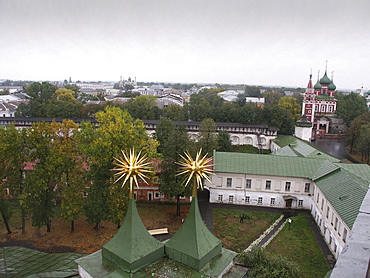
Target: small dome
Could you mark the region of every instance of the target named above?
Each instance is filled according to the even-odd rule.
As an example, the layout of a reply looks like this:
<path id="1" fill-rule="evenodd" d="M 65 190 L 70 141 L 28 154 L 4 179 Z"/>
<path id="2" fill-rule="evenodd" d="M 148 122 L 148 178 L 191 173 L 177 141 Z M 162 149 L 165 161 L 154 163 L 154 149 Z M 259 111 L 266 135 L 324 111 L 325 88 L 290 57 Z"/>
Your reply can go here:
<path id="1" fill-rule="evenodd" d="M 328 90 L 332 90 L 332 91 L 336 90 L 336 87 L 334 83 L 333 82 L 333 81 L 329 84 L 328 89 Z"/>
<path id="2" fill-rule="evenodd" d="M 322 86 L 318 80 L 317 82 L 314 86 L 315 91 L 316 90 L 318 90 L 322 89 Z"/>
<path id="3" fill-rule="evenodd" d="M 324 75 L 320 80 L 320 84 L 323 85 L 328 85 L 332 82 L 331 81 L 328 77 L 326 71 Z"/>

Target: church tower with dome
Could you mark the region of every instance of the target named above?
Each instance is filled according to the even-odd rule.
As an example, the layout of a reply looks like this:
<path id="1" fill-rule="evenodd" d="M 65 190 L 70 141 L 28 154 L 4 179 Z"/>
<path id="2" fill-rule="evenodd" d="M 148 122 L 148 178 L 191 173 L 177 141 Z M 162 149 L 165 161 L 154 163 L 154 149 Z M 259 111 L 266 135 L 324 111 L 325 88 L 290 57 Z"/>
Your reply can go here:
<path id="1" fill-rule="evenodd" d="M 308 121 L 313 124 L 313 129 L 318 131 L 320 133 L 328 133 L 330 128 L 331 119 L 334 115 L 337 105 L 337 101 L 335 98 L 335 93 L 336 87 L 333 82 L 333 77 L 331 80 L 327 75 L 327 69 L 325 69 L 325 73 L 323 77 L 319 80 L 319 73 L 317 81 L 315 85 L 313 85 L 312 80 L 312 72 L 310 75 L 308 85 L 305 92 L 304 97 L 302 108 L 302 115 L 306 116 Z"/>

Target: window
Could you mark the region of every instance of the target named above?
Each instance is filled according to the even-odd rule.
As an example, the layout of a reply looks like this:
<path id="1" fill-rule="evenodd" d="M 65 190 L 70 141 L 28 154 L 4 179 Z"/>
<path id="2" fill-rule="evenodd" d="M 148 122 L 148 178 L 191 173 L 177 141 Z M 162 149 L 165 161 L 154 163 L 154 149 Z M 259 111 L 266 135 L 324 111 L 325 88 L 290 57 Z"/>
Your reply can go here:
<path id="1" fill-rule="evenodd" d="M 251 179 L 247 179 L 246 182 L 246 189 L 251 189 L 252 180 Z"/>
<path id="2" fill-rule="evenodd" d="M 338 235 L 341 236 L 341 222 L 339 222 L 338 227 Z"/>
<path id="3" fill-rule="evenodd" d="M 342 237 L 344 243 L 345 242 L 346 242 L 347 233 L 347 229 L 344 228 L 343 231 L 343 239 Z"/>
<path id="4" fill-rule="evenodd" d="M 264 189 L 268 190 L 271 190 L 271 181 L 267 180 L 269 181 L 266 181 L 266 188 Z"/>
<path id="5" fill-rule="evenodd" d="M 232 178 L 227 178 L 227 187 L 231 187 L 232 185 Z"/>
<path id="6" fill-rule="evenodd" d="M 329 112 L 332 112 L 333 108 L 332 106 L 329 106 Z"/>
<path id="7" fill-rule="evenodd" d="M 218 202 L 222 202 L 223 198 L 223 195 L 218 195 Z"/>
<path id="8" fill-rule="evenodd" d="M 321 111 L 324 112 L 325 112 L 325 110 L 326 106 L 324 105 L 321 107 Z"/>
<path id="9" fill-rule="evenodd" d="M 273 206 L 275 205 L 275 198 L 271 198 L 270 205 Z"/>
<path id="10" fill-rule="evenodd" d="M 318 105 L 315 105 L 315 112 L 319 111 L 318 110 Z"/>
<path id="11" fill-rule="evenodd" d="M 298 207 L 303 207 L 303 200 L 298 200 Z"/>
<path id="12" fill-rule="evenodd" d="M 334 253 L 338 252 L 337 251 L 337 246 L 338 245 L 334 244 Z"/>
<path id="13" fill-rule="evenodd" d="M 229 200 L 227 200 L 231 203 L 233 203 L 234 199 L 234 196 L 233 195 L 229 195 Z"/>
<path id="14" fill-rule="evenodd" d="M 155 192 L 155 198 L 159 198 L 160 196 L 159 192 Z"/>
<path id="15" fill-rule="evenodd" d="M 258 205 L 262 205 L 263 199 L 263 197 L 258 197 Z"/>
<path id="16" fill-rule="evenodd" d="M 324 199 L 322 199 L 321 204 L 321 210 L 323 210 L 324 206 Z"/>
<path id="17" fill-rule="evenodd" d="M 332 213 L 331 222 L 332 227 L 333 226 L 334 214 L 335 213 Z"/>
<path id="18" fill-rule="evenodd" d="M 330 236 L 329 239 L 329 243 L 331 246 L 332 240 L 332 236 Z"/>
<path id="19" fill-rule="evenodd" d="M 245 203 L 249 204 L 250 202 L 250 196 L 245 196 Z"/>
<path id="20" fill-rule="evenodd" d="M 337 230 L 338 224 L 338 219 L 336 216 L 335 220 L 335 224 L 334 229 Z"/>
<path id="21" fill-rule="evenodd" d="M 327 208 L 326 215 L 327 220 L 328 219 L 330 210 L 329 205 Z"/>
<path id="22" fill-rule="evenodd" d="M 310 191 L 310 183 L 305 183 L 305 190 L 303 190 L 307 193 L 311 192 Z"/>
<path id="23" fill-rule="evenodd" d="M 285 189 L 285 191 L 290 191 L 291 186 L 291 182 L 286 182 Z"/>
<path id="24" fill-rule="evenodd" d="M 325 225 L 324 227 L 324 232 L 323 230 L 324 237 L 326 234 L 327 229 Z"/>
<path id="25" fill-rule="evenodd" d="M 317 203 L 319 203 L 319 199 L 320 195 L 318 192 L 317 197 Z"/>

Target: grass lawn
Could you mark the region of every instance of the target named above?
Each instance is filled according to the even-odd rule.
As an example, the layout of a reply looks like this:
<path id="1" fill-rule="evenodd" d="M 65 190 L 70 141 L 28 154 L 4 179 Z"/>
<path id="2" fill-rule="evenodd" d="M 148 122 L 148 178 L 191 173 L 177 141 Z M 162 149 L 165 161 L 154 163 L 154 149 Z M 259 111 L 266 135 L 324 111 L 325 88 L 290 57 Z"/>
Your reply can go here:
<path id="1" fill-rule="evenodd" d="M 269 228 L 276 219 L 280 217 L 281 214 L 264 212 L 246 211 L 222 209 L 214 209 L 214 234 L 223 241 L 223 246 L 236 252 L 242 252 L 268 228 Z M 250 219 L 244 219 L 243 223 L 240 223 L 240 216 L 243 212 Z"/>
<path id="2" fill-rule="evenodd" d="M 289 227 L 289 222 L 271 242 L 266 248 L 265 250 L 274 254 L 279 254 L 296 263 L 300 269 L 305 278 L 313 278 L 324 277 L 329 270 L 328 266 L 309 226 L 306 215 L 301 214 L 295 217 L 292 217 L 292 222 Z"/>

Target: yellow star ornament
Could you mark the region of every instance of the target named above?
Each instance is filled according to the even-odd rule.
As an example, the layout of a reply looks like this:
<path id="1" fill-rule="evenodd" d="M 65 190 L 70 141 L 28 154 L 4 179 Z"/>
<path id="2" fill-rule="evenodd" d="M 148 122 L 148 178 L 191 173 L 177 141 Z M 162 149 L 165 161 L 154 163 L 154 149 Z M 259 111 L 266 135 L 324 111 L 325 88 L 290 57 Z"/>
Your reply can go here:
<path id="1" fill-rule="evenodd" d="M 180 155 L 184 162 L 180 162 L 176 163 L 181 166 L 180 170 L 181 172 L 177 175 L 181 175 L 183 174 L 187 176 L 186 180 L 185 185 L 186 187 L 193 178 L 193 187 L 192 196 L 197 198 L 197 188 L 203 189 L 203 179 L 205 179 L 210 182 L 211 182 L 209 175 L 214 173 L 210 167 L 214 166 L 214 164 L 208 164 L 213 158 L 207 158 L 207 154 L 202 157 L 201 152 L 203 150 L 199 150 L 194 160 L 188 152 L 189 151 L 185 152 L 185 156 Z"/>
<path id="2" fill-rule="evenodd" d="M 114 174 L 115 179 L 115 183 L 123 179 L 122 186 L 123 187 L 129 179 L 130 185 L 130 192 L 129 199 L 134 199 L 133 188 L 134 181 L 138 188 L 138 178 L 142 179 L 146 183 L 148 184 L 146 180 L 148 178 L 144 173 L 152 173 L 150 165 L 149 167 L 150 162 L 146 162 L 147 158 L 145 154 L 140 158 L 141 151 L 136 155 L 133 148 L 127 155 L 122 149 L 121 151 L 123 156 L 115 157 L 113 163 L 116 167 L 111 170 L 118 172 Z"/>

